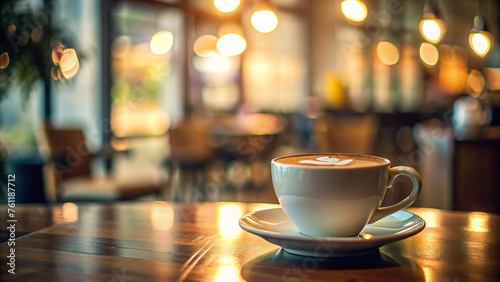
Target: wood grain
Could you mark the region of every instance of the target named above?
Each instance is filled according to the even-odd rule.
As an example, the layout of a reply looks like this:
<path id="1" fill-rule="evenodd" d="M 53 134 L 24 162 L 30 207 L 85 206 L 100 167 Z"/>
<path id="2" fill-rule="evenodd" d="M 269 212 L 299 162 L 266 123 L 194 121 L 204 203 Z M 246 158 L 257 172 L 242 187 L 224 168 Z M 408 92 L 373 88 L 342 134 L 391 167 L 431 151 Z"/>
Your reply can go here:
<path id="1" fill-rule="evenodd" d="M 77 205 L 70 203 L 58 206 L 35 206 L 17 207 L 19 225 L 16 231 L 25 236 L 16 239 L 16 275 L 8 274 L 6 262 L 10 247 L 5 244 L 0 245 L 0 277 L 2 281 L 146 281 L 162 280 L 185 281 L 333 281 L 367 280 L 371 281 L 500 281 L 500 215 L 474 212 L 454 212 L 431 209 L 416 208 L 408 210 L 426 219 L 427 227 L 420 233 L 407 239 L 382 247 L 379 252 L 359 257 L 321 259 L 291 255 L 259 237 L 244 231 L 238 226 L 238 219 L 246 213 L 258 209 L 275 207 L 269 204 L 215 203 L 189 204 L 173 204 L 165 202 L 126 202 L 106 205 L 88 204 Z M 0 220 L 6 223 L 6 213 L 1 213 Z"/>

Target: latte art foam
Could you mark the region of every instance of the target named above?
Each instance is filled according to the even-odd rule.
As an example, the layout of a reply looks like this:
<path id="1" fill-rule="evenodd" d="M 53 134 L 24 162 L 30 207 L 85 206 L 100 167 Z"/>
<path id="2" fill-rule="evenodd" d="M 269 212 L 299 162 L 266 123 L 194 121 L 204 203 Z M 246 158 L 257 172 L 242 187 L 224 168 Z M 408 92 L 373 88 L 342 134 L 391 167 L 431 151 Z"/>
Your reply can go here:
<path id="1" fill-rule="evenodd" d="M 356 154 L 328 153 L 322 154 L 310 154 L 286 156 L 275 158 L 273 162 L 286 165 L 293 165 L 317 167 L 332 169 L 341 169 L 379 166 L 390 164 L 389 160 L 375 156 Z"/>
<path id="2" fill-rule="evenodd" d="M 335 166 L 345 165 L 350 163 L 354 160 L 351 159 L 343 160 L 342 161 L 337 158 L 330 158 L 327 156 L 321 156 L 323 157 L 319 157 L 314 160 L 302 160 L 298 162 L 307 164 L 326 165 L 337 165 Z"/>

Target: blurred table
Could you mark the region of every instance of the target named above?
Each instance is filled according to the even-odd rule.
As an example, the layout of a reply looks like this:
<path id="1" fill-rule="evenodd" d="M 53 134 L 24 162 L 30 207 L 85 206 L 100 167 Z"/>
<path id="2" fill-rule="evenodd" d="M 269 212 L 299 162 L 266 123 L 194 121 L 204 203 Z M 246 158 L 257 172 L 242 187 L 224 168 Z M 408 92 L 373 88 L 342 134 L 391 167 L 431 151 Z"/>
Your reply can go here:
<path id="1" fill-rule="evenodd" d="M 285 127 L 284 121 L 275 115 L 269 114 L 257 114 L 244 114 L 214 118 L 210 126 L 210 133 L 216 146 L 220 148 L 227 154 L 234 154 L 235 158 L 239 158 L 247 162 L 251 162 L 257 158 L 270 152 L 276 144 L 278 135 L 281 134 Z"/>
<path id="2" fill-rule="evenodd" d="M 269 161 L 280 140 L 280 136 L 286 127 L 287 121 L 276 115 L 259 113 L 253 114 L 241 114 L 214 118 L 211 122 L 210 127 L 210 132 L 211 138 L 215 147 L 220 149 L 221 157 L 226 162 L 227 186 L 240 190 L 246 187 L 261 189 L 269 183 L 270 173 Z"/>
<path id="3" fill-rule="evenodd" d="M 175 204 L 164 202 L 124 202 L 107 205 L 67 203 L 63 205 L 49 206 L 16 206 L 16 235 L 25 236 L 15 239 L 16 275 L 9 274 L 6 261 L 11 247 L 5 243 L 0 246 L 0 280 L 41 281 L 149 281 L 157 280 L 236 281 L 366 280 L 377 281 L 497 281 L 500 277 L 500 216 L 486 213 L 468 212 L 453 212 L 434 209 L 417 208 L 407 209 L 427 220 L 427 226 L 421 233 L 401 241 L 384 246 L 377 252 L 361 257 L 318 259 L 291 255 L 283 252 L 279 247 L 241 229 L 238 225 L 239 218 L 246 213 L 257 209 L 270 208 L 276 205 L 231 203 Z M 2 222 L 7 223 L 7 212 L 4 205 L 0 218 Z"/>
<path id="4" fill-rule="evenodd" d="M 269 178 L 270 174 L 269 159 L 278 142 L 279 137 L 285 126 L 283 120 L 274 114 L 243 114 L 213 117 L 199 116 L 190 116 L 172 127 L 169 133 L 169 139 L 171 151 L 169 164 L 172 169 L 172 182 L 169 200 L 184 202 L 212 201 L 219 200 L 219 196 L 226 191 L 240 191 L 250 187 L 254 190 L 263 190 L 270 182 Z M 240 199 L 248 202 L 250 199 Z"/>

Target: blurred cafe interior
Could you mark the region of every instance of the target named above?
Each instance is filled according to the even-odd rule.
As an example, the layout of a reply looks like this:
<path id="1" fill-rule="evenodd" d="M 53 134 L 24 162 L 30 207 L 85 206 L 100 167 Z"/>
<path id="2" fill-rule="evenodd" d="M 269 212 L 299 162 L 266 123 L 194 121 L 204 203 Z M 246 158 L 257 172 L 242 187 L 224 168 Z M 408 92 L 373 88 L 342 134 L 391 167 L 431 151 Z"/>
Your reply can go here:
<path id="1" fill-rule="evenodd" d="M 103 0 L 77 1 L 55 0 L 1 1 L 0 66 L 0 177 L 3 184 L 8 173 L 16 174 L 18 203 L 145 201 L 165 201 L 186 203 L 225 201 L 277 203 L 270 179 L 270 160 L 276 156 L 314 152 L 348 152 L 373 154 L 389 158 L 393 164 L 415 167 L 423 177 L 423 191 L 414 206 L 459 210 L 500 213 L 500 85 L 499 2 L 491 0 L 311 0 Z M 384 201 L 389 205 L 405 196 L 406 179 L 398 179 L 395 184 L 403 189 L 390 189 Z M 8 197 L 2 188 L 2 202 Z"/>

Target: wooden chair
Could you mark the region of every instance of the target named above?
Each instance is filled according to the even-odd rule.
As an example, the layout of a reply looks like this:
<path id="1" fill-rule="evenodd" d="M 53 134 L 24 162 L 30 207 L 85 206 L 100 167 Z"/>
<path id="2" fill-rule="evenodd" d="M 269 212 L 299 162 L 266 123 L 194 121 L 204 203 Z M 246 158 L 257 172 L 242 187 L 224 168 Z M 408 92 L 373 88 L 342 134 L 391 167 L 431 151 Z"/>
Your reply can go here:
<path id="1" fill-rule="evenodd" d="M 83 132 L 80 128 L 56 128 L 48 124 L 43 124 L 39 136 L 42 154 L 46 160 L 44 168 L 46 197 L 50 201 L 108 201 L 132 199 L 151 194 L 158 195 L 166 184 L 167 178 L 165 173 L 159 169 L 145 173 L 137 173 L 130 171 L 126 178 L 108 175 L 93 178 L 91 168 L 94 156 L 88 151 Z"/>

